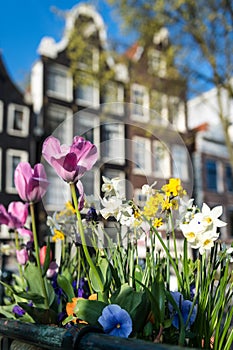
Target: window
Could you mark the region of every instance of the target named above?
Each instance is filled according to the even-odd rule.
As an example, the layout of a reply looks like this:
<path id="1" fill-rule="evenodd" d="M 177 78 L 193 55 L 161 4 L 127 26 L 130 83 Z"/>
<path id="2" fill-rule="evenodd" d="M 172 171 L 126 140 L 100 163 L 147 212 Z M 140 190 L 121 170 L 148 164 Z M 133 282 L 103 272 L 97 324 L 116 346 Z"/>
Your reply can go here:
<path id="1" fill-rule="evenodd" d="M 168 148 L 161 142 L 157 140 L 153 142 L 153 151 L 152 166 L 152 170 L 155 176 L 161 178 L 166 179 L 170 177 L 171 175 L 171 169 L 170 154 Z"/>
<path id="2" fill-rule="evenodd" d="M 180 145 L 173 145 L 172 147 L 172 151 L 173 171 L 173 176 L 177 178 L 179 178 L 183 181 L 187 181 L 189 177 L 188 170 L 188 155 L 187 150 L 184 146 Z"/>
<path id="3" fill-rule="evenodd" d="M 98 145 L 99 143 L 99 126 L 98 117 L 97 117 L 93 114 L 81 111 L 74 116 L 74 134 L 77 135 L 81 136 L 93 143 L 93 144 Z"/>
<path id="4" fill-rule="evenodd" d="M 17 193 L 14 182 L 14 173 L 16 168 L 19 163 L 24 161 L 28 161 L 28 152 L 20 150 L 10 149 L 9 148 L 6 152 L 6 192 L 11 193 Z"/>
<path id="5" fill-rule="evenodd" d="M 76 90 L 76 99 L 77 103 L 84 106 L 88 106 L 96 108 L 99 106 L 99 91 L 98 84 L 94 79 L 94 78 L 86 74 L 82 74 L 80 81 Z"/>
<path id="6" fill-rule="evenodd" d="M 144 174 L 150 174 L 151 172 L 151 147 L 150 140 L 146 138 L 140 137 L 134 137 L 133 142 L 133 153 L 134 171 L 135 173 Z"/>
<path id="7" fill-rule="evenodd" d="M 205 163 L 206 179 L 206 184 L 207 190 L 216 191 L 217 191 L 217 163 L 215 160 L 207 159 Z"/>
<path id="8" fill-rule="evenodd" d="M 103 158 L 107 161 L 113 163 L 120 164 L 124 164 L 125 162 L 125 143 L 124 126 L 123 124 L 115 123 L 107 123 L 102 125 L 102 133 L 101 150 L 101 154 Z"/>
<path id="9" fill-rule="evenodd" d="M 64 107 L 58 106 L 60 105 L 50 104 L 47 111 L 48 115 L 47 119 L 48 121 L 48 133 L 52 134 L 59 139 L 61 143 L 65 143 L 69 144 L 71 142 L 72 138 L 72 129 L 73 131 L 72 124 L 73 121 L 72 116 L 72 110 L 69 109 Z"/>
<path id="10" fill-rule="evenodd" d="M 163 76 L 165 75 L 166 69 L 166 63 L 164 59 L 163 60 L 161 51 L 155 49 L 151 49 L 149 50 L 148 51 L 148 72 L 151 73 L 155 74 L 162 77 Z"/>
<path id="11" fill-rule="evenodd" d="M 124 104 L 123 106 L 124 100 L 124 86 L 116 82 L 108 82 L 106 86 L 104 96 L 104 103 L 103 107 L 105 112 L 119 115 L 123 115 L 124 113 Z"/>
<path id="12" fill-rule="evenodd" d="M 132 119 L 135 119 L 142 122 L 147 122 L 149 119 L 149 96 L 146 88 L 143 86 L 137 84 L 133 84 L 131 91 L 131 104 L 132 102 L 131 111 L 131 115 Z"/>
<path id="13" fill-rule="evenodd" d="M 0 147 L 0 191 L 2 188 L 2 150 Z"/>
<path id="14" fill-rule="evenodd" d="M 64 100 L 68 101 L 72 101 L 73 97 L 72 88 L 72 79 L 67 68 L 63 66 L 59 65 L 52 65 L 48 67 L 47 86 L 47 91 L 48 95 Z"/>
<path id="15" fill-rule="evenodd" d="M 226 165 L 225 169 L 226 183 L 226 187 L 227 191 L 232 192 L 233 192 L 233 182 L 232 169 L 230 165 Z"/>
<path id="16" fill-rule="evenodd" d="M 70 194 L 69 185 L 62 180 L 56 173 L 52 167 L 46 163 L 44 164 L 49 184 L 49 185 L 45 195 L 43 199 L 43 203 L 46 210 L 52 210 L 50 211 L 58 210 L 62 210 L 62 209 L 67 201 L 70 200 Z"/>
<path id="17" fill-rule="evenodd" d="M 180 105 L 180 99 L 178 97 L 170 96 L 168 99 L 168 119 L 170 123 L 176 126 L 178 119 L 179 121 Z"/>
<path id="18" fill-rule="evenodd" d="M 84 54 L 79 57 L 78 67 L 81 69 L 86 70 L 91 70 L 97 72 L 99 68 L 99 52 L 97 48 L 89 46 L 85 51 Z"/>
<path id="19" fill-rule="evenodd" d="M 167 116 L 168 112 L 167 105 L 167 100 L 166 95 L 156 90 L 152 90 L 151 92 L 150 99 L 151 119 L 155 121 L 155 122 L 159 124 L 166 125 L 168 124 L 168 120 Z"/>
<path id="20" fill-rule="evenodd" d="M 8 107 L 7 131 L 10 135 L 25 137 L 29 134 L 29 127 L 30 111 L 28 107 L 11 103 Z"/>
<path id="21" fill-rule="evenodd" d="M 4 111 L 3 106 L 4 108 L 3 101 L 0 100 L 0 132 L 2 132 L 3 128 L 3 115 Z"/>

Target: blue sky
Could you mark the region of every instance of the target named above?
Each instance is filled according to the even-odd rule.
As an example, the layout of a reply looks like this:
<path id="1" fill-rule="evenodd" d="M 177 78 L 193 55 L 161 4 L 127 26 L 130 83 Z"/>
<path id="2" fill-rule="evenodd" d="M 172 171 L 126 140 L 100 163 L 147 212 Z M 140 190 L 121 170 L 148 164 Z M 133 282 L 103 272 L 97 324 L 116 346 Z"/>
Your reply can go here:
<path id="1" fill-rule="evenodd" d="M 10 0 L 1 2 L 0 11 L 0 48 L 8 71 L 13 81 L 20 85 L 25 82 L 32 66 L 38 56 L 37 49 L 41 39 L 45 36 L 52 36 L 57 42 L 61 39 L 64 27 L 64 20 L 61 16 L 57 16 L 50 8 L 54 6 L 61 10 L 69 10 L 78 3 L 85 2 L 92 3 L 101 14 L 107 27 L 108 36 L 118 38 L 123 35 L 119 31 L 119 20 L 104 0 L 81 1 L 77 0 Z"/>

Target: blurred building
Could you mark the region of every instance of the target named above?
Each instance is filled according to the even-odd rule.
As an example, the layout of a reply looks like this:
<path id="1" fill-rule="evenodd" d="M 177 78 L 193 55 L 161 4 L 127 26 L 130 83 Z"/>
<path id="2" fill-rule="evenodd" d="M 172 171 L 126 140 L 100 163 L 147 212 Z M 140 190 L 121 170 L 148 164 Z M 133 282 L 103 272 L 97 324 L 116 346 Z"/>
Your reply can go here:
<path id="1" fill-rule="evenodd" d="M 233 101 L 226 90 L 222 89 L 220 99 L 218 99 L 216 87 L 188 101 L 188 128 L 194 132 L 194 146 L 192 155 L 192 159 L 194 171 L 195 187 L 195 199 L 199 206 L 204 202 L 211 207 L 219 205 L 223 205 L 223 214 L 222 219 L 228 223 L 227 227 L 221 229 L 222 239 L 231 241 L 233 237 L 233 183 L 232 168 L 229 159 L 228 151 L 226 145 L 222 126 L 219 116 L 221 112 L 229 122 L 229 131 L 232 142 L 233 140 L 232 126 L 233 118 Z"/>
<path id="2" fill-rule="evenodd" d="M 90 5 L 80 4 L 71 9 L 66 15 L 66 24 L 63 37 L 60 42 L 55 42 L 53 38 L 44 37 L 38 46 L 40 57 L 33 67 L 31 77 L 31 89 L 34 112 L 37 116 L 36 129 L 43 139 L 52 133 L 63 142 L 71 143 L 73 135 L 83 135 L 96 144 L 99 151 L 99 160 L 93 170 L 83 177 L 84 187 L 87 195 L 99 196 L 102 175 L 110 178 L 119 176 L 125 183 L 125 192 L 128 197 L 135 195 L 137 200 L 143 205 L 144 198 L 141 193 L 141 186 L 146 183 L 152 184 L 157 179 L 162 186 L 170 176 L 180 177 L 184 182 L 184 187 L 192 188 L 192 169 L 188 152 L 183 140 L 187 130 L 185 84 L 180 79 L 168 77 L 163 52 L 169 43 L 167 31 L 162 29 L 148 46 L 143 48 L 136 44 L 126 52 L 120 56 L 108 49 L 106 30 L 102 17 Z M 44 204 L 47 210 L 59 208 L 65 200 L 68 189 L 48 167 L 47 171 L 52 181 Z M 85 48 L 81 54 L 76 49 L 82 44 Z M 61 190 L 57 191 L 58 185 Z"/>

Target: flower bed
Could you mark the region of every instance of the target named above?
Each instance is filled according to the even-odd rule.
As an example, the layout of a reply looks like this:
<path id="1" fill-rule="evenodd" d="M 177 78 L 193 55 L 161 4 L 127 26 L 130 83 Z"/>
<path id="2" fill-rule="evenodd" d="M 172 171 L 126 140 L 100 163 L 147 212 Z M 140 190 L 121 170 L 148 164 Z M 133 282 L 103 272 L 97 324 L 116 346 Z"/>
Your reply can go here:
<path id="1" fill-rule="evenodd" d="M 98 158 L 96 146 L 76 135 L 71 146 L 63 145 L 55 138 L 51 136 L 43 144 L 43 156 L 70 188 L 71 200 L 58 212 L 48 218 L 47 222 L 50 232 L 44 246 L 39 248 L 34 206 L 45 194 L 49 184 L 43 164 L 37 164 L 32 169 L 29 163 L 20 163 L 15 172 L 15 184 L 20 197 L 26 203 L 18 202 L 11 203 L 7 209 L 0 205 L 0 223 L 6 225 L 15 232 L 15 246 L 19 272 L 11 285 L 3 284 L 5 288 L 5 305 L 0 306 L 0 313 L 8 319 L 18 319 L 36 324 L 56 325 L 60 332 L 67 332 L 74 328 L 84 329 L 88 326 L 95 327 L 106 334 L 88 334 L 88 341 L 100 338 L 107 341 L 109 346 L 114 343 L 123 348 L 131 345 L 143 349 L 154 344 L 160 349 L 175 345 L 197 348 L 229 350 L 233 340 L 233 331 L 231 327 L 233 313 L 232 302 L 233 289 L 231 265 L 232 247 L 228 248 L 219 240 L 219 228 L 227 224 L 219 219 L 222 213 L 221 205 L 211 209 L 205 203 L 200 210 L 187 196 L 179 179 L 171 179 L 158 190 L 155 185 L 144 185 L 142 189 L 148 198 L 145 205 L 142 209 L 131 199 L 126 199 L 121 192 L 120 179 L 103 178 L 101 209 L 97 211 L 93 204 L 87 202 L 81 179 L 85 172 L 90 170 Z M 51 243 L 59 241 L 61 245 L 60 256 L 53 258 Z M 139 240 L 147 248 L 143 265 L 140 259 L 138 247 Z M 109 236 L 107 230 L 109 219 L 115 226 L 115 237 Z M 182 249 L 178 249 L 177 232 L 183 232 Z M 29 208 L 31 217 L 31 227 L 25 227 Z M 171 276 L 175 276 L 176 288 L 171 287 Z M 197 252 L 195 259 L 191 254 L 191 248 Z"/>

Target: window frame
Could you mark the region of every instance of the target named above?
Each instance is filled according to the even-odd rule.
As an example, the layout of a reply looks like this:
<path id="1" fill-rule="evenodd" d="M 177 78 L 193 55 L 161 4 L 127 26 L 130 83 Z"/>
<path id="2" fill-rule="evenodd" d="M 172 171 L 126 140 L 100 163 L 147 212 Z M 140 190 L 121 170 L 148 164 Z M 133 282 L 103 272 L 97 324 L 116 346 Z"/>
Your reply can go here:
<path id="1" fill-rule="evenodd" d="M 212 192 L 218 192 L 218 167 L 217 160 L 210 158 L 206 158 L 205 161 L 205 174 L 206 190 Z M 208 180 L 208 167 L 207 163 L 209 162 L 209 163 L 211 162 L 215 164 L 215 182 L 215 187 L 213 188 L 208 186 L 209 183 L 213 184 L 212 177 L 211 180 Z"/>
<path id="2" fill-rule="evenodd" d="M 109 102 L 108 101 L 103 103 L 103 109 L 105 113 L 116 114 L 114 115 L 123 116 L 124 114 L 124 88 L 123 84 L 121 84 L 115 81 L 109 81 L 106 85 L 105 91 L 104 94 L 104 99 L 106 95 L 107 97 L 108 95 L 109 90 L 110 92 L 109 85 L 111 86 L 111 85 L 117 90 L 113 91 L 116 92 L 116 99 L 115 101 L 113 100 Z"/>
<path id="3" fill-rule="evenodd" d="M 71 74 L 70 75 L 69 70 L 66 66 L 55 63 L 56 64 L 52 64 L 47 67 L 47 81 L 46 92 L 48 96 L 55 97 L 55 98 L 70 102 L 73 100 L 73 82 Z M 62 77 L 65 79 L 66 89 L 65 94 L 50 88 L 49 85 L 49 77 L 51 73 L 53 75 L 57 73 L 62 73 L 66 76 Z"/>
<path id="4" fill-rule="evenodd" d="M 14 173 L 13 175 L 14 170 L 11 168 L 12 164 L 12 158 L 15 156 L 20 158 L 20 160 L 18 164 L 21 162 L 27 162 L 29 158 L 29 153 L 27 152 L 28 151 L 9 148 L 9 149 L 6 150 L 6 192 L 9 193 L 13 194 L 17 194 L 17 191 L 14 185 L 13 187 L 11 181 L 12 180 Z"/>
<path id="5" fill-rule="evenodd" d="M 180 144 L 175 144 L 171 146 L 172 148 L 171 157 L 172 155 L 172 175 L 173 177 L 177 177 L 181 179 L 181 181 L 185 181 L 184 182 L 189 180 L 188 158 L 188 152 L 185 146 Z M 179 159 L 183 160 L 185 155 L 185 160 L 186 160 L 185 164 L 185 168 L 184 169 L 184 164 L 182 161 L 182 165 L 179 169 L 176 165 L 176 160 L 178 163 L 178 159 L 174 157 L 175 150 L 179 148 L 181 151 L 181 149 L 184 151 L 181 157 L 179 155 Z M 180 151 L 176 152 L 180 155 Z"/>
<path id="6" fill-rule="evenodd" d="M 57 111 L 59 112 L 61 111 L 66 115 L 63 121 L 62 120 L 58 126 L 58 127 L 65 123 L 67 127 L 66 136 L 64 140 L 60 140 L 62 144 L 63 143 L 67 143 L 68 144 L 72 142 L 73 136 L 73 121 L 72 116 L 73 118 L 73 113 L 71 109 L 67 107 L 62 106 L 54 103 L 52 103 L 48 105 L 47 110 L 47 115 L 50 119 L 51 121 L 51 111 L 54 112 L 55 116 L 59 114 L 55 112 Z M 56 132 L 51 133 L 56 137 L 59 138 L 57 134 L 56 136 Z M 57 119 L 52 117 L 52 120 L 56 120 Z M 56 127 L 55 131 L 57 129 Z"/>
<path id="7" fill-rule="evenodd" d="M 130 101 L 131 103 L 131 111 L 130 116 L 131 114 L 131 119 L 144 123 L 148 122 L 150 118 L 149 111 L 149 94 L 148 90 L 145 86 L 138 84 L 135 83 L 131 85 Z M 136 92 L 143 93 L 142 102 L 142 104 L 135 103 L 134 100 L 135 99 L 134 94 Z M 139 114 L 135 114 L 134 111 L 134 105 L 138 105 L 141 110 L 141 113 Z"/>
<path id="8" fill-rule="evenodd" d="M 14 103 L 10 103 L 7 108 L 7 132 L 9 135 L 21 137 L 27 137 L 29 134 L 30 114 L 30 110 L 27 106 Z M 22 123 L 22 129 L 20 130 L 14 128 L 15 115 L 15 111 L 19 111 L 22 112 L 22 118 L 23 116 Z"/>
<path id="9" fill-rule="evenodd" d="M 97 47 L 93 46 L 90 45 L 89 48 L 91 52 L 92 50 L 92 58 L 91 71 L 94 72 L 98 72 L 99 68 L 99 55 L 100 57 L 99 51 Z M 78 63 L 78 68 L 82 70 L 86 71 L 90 70 L 90 65 L 87 63 L 80 61 Z"/>
<path id="10" fill-rule="evenodd" d="M 85 76 L 87 77 L 87 82 L 85 85 L 83 82 L 79 82 L 78 85 L 75 90 L 75 101 L 77 105 L 80 105 L 86 107 L 91 107 L 96 109 L 99 107 L 100 103 L 100 96 L 99 85 L 95 78 L 90 75 L 90 74 L 81 72 L 83 73 L 80 74 L 84 77 L 83 79 L 85 79 Z M 92 96 L 93 94 L 93 96 L 92 100 L 88 100 L 83 98 L 80 98 L 78 95 L 78 89 L 81 87 L 86 87 L 84 86 L 91 87 L 92 87 L 93 91 Z M 88 79 L 91 77 L 91 81 L 89 84 Z"/>
<path id="11" fill-rule="evenodd" d="M 122 123 L 112 121 L 114 122 L 108 122 L 101 125 L 101 131 L 102 137 L 101 144 L 101 160 L 102 158 L 104 162 L 109 162 L 112 164 L 124 165 L 125 163 L 125 125 Z M 103 139 L 104 131 L 104 127 L 106 127 L 106 125 L 110 126 L 117 125 L 118 129 L 118 137 L 114 139 Z M 104 150 L 103 147 L 105 143 L 109 143 L 110 141 L 111 145 L 111 146 L 114 150 L 117 149 L 117 154 L 111 155 L 106 155 Z M 114 146 L 113 144 L 114 140 L 123 140 L 122 150 L 122 154 L 118 158 L 117 155 L 119 155 L 119 148 Z"/>
<path id="12" fill-rule="evenodd" d="M 0 192 L 2 189 L 2 148 L 0 148 Z"/>
<path id="13" fill-rule="evenodd" d="M 0 101 L 0 132 L 4 131 L 3 130 L 3 126 L 4 112 L 4 103 L 1 99 Z"/>
<path id="14" fill-rule="evenodd" d="M 145 175 L 150 175 L 152 171 L 151 156 L 151 140 L 147 138 L 139 136 L 134 136 L 132 140 L 133 141 L 132 145 L 133 149 L 133 172 L 134 174 Z M 143 140 L 145 143 L 145 150 L 150 151 L 148 152 L 144 152 L 145 168 L 137 167 L 135 167 L 136 162 L 135 155 L 135 146 L 140 140 Z"/>
<path id="15" fill-rule="evenodd" d="M 93 144 L 98 145 L 99 145 L 100 141 L 100 130 L 99 117 L 95 116 L 97 115 L 92 113 L 84 110 L 80 110 L 75 116 L 74 114 L 74 126 L 73 131 L 74 129 L 74 134 L 78 134 L 76 132 L 76 126 L 78 130 L 79 128 L 79 122 L 83 120 L 87 121 L 89 118 L 90 122 L 90 127 L 87 125 L 83 125 L 84 130 L 86 127 L 86 132 L 90 130 L 90 129 L 93 130 L 93 142 L 91 141 Z M 82 134 L 79 133 L 79 136 L 85 137 L 85 132 Z M 98 155 L 99 153 L 99 147 L 97 147 L 98 149 Z"/>
<path id="16" fill-rule="evenodd" d="M 227 193 L 228 192 L 232 194 L 233 192 L 233 174 L 232 169 L 230 164 L 226 164 L 225 167 L 225 179 Z M 230 185 L 229 183 L 230 181 Z"/>
<path id="17" fill-rule="evenodd" d="M 166 146 L 165 144 L 158 140 L 153 140 L 152 145 L 153 152 L 152 165 L 152 171 L 155 177 L 157 178 L 168 179 L 170 176 L 171 178 L 171 154 L 169 150 Z M 161 160 L 161 164 L 163 165 L 160 166 L 158 171 L 157 171 L 155 166 L 156 158 L 158 154 L 158 146 L 160 146 L 165 153 L 165 156 L 162 162 L 159 154 L 159 163 Z M 164 171 L 163 173 L 162 168 L 163 170 L 165 165 L 166 172 Z"/>

